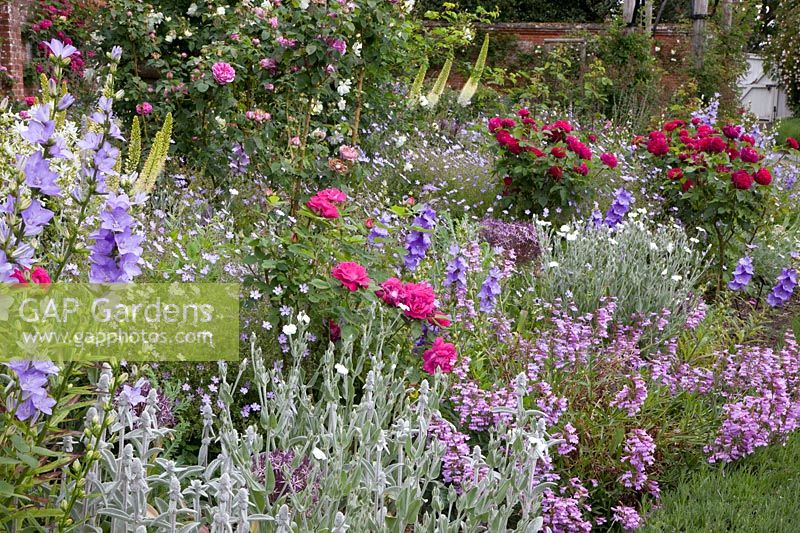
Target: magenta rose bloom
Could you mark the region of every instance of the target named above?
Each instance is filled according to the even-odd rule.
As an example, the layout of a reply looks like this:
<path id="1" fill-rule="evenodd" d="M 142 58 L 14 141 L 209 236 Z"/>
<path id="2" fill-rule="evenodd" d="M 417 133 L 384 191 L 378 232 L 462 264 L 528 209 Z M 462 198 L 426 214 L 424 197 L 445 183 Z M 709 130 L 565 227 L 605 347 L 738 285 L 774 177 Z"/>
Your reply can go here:
<path id="1" fill-rule="evenodd" d="M 435 294 L 433 288 L 427 283 L 424 282 L 420 283 L 409 283 L 405 285 L 405 297 L 402 303 L 408 308 L 404 310 L 404 314 L 410 318 L 424 320 L 431 316 L 436 311 L 435 302 Z"/>
<path id="2" fill-rule="evenodd" d="M 388 305 L 396 307 L 405 300 L 406 295 L 405 284 L 397 278 L 389 278 L 381 284 L 381 288 L 376 291 L 376 295 L 384 301 Z"/>
<path id="3" fill-rule="evenodd" d="M 600 157 L 601 162 L 610 168 L 616 168 L 618 165 L 618 161 L 615 155 L 611 153 L 603 153 Z"/>
<path id="4" fill-rule="evenodd" d="M 760 185 L 765 186 L 769 185 L 772 181 L 772 175 L 769 169 L 765 168 L 760 168 L 754 175 L 755 182 Z"/>
<path id="5" fill-rule="evenodd" d="M 749 147 L 745 147 L 740 151 L 740 156 L 743 161 L 747 163 L 755 163 L 759 161 L 759 155 L 757 151 Z"/>
<path id="6" fill-rule="evenodd" d="M 347 195 L 340 190 L 334 188 L 330 188 L 318 192 L 316 195 L 318 197 L 333 203 L 341 203 L 347 200 Z"/>
<path id="7" fill-rule="evenodd" d="M 340 281 L 349 291 L 354 292 L 361 288 L 365 288 L 369 286 L 370 280 L 364 267 L 357 263 L 353 262 L 342 262 L 332 269 L 331 276 Z"/>
<path id="8" fill-rule="evenodd" d="M 735 188 L 742 190 L 747 190 L 751 188 L 753 184 L 754 178 L 747 171 L 743 170 L 738 170 L 732 173 L 731 179 L 733 184 Z"/>
<path id="9" fill-rule="evenodd" d="M 434 341 L 430 349 L 426 350 L 423 355 L 423 370 L 431 374 L 435 374 L 437 368 L 444 373 L 448 373 L 452 372 L 454 364 L 457 358 L 457 353 L 454 344 L 444 342 L 443 337 L 437 337 Z"/>
<path id="10" fill-rule="evenodd" d="M 340 213 L 335 205 L 329 201 L 317 195 L 311 198 L 306 204 L 309 209 L 316 214 L 325 218 L 332 219 L 340 218 Z"/>
<path id="11" fill-rule="evenodd" d="M 216 82 L 222 85 L 228 84 L 234 81 L 236 74 L 235 70 L 229 63 L 223 62 L 217 62 L 212 67 L 212 73 Z"/>

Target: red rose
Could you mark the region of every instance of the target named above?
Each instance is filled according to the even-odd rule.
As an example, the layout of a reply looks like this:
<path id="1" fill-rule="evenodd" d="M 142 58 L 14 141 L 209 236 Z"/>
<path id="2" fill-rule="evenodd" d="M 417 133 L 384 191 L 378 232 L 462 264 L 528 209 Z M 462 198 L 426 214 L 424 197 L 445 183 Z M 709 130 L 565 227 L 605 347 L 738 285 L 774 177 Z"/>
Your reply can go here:
<path id="1" fill-rule="evenodd" d="M 588 167 L 585 163 L 581 163 L 580 165 L 574 165 L 573 167 L 573 171 L 574 171 L 578 174 L 583 176 L 587 176 L 589 172 L 589 168 Z"/>
<path id="2" fill-rule="evenodd" d="M 15 279 L 22 285 L 28 285 L 28 280 L 27 280 L 22 270 L 16 269 L 11 275 L 11 277 Z"/>
<path id="3" fill-rule="evenodd" d="M 728 153 L 729 157 L 732 161 L 738 158 L 739 158 L 740 152 L 736 148 L 732 147 L 728 148 Z"/>
<path id="4" fill-rule="evenodd" d="M 694 180 L 690 179 L 688 179 L 682 184 L 681 188 L 682 192 L 686 192 L 695 185 L 695 184 Z"/>
<path id="5" fill-rule="evenodd" d="M 755 138 L 749 134 L 745 134 L 740 137 L 740 140 L 749 144 L 752 146 L 755 145 Z"/>
<path id="6" fill-rule="evenodd" d="M 370 217 L 371 218 L 367 218 L 365 222 L 365 226 L 367 229 L 371 229 L 373 228 L 375 224 L 374 219 Z"/>
<path id="7" fill-rule="evenodd" d="M 761 185 L 765 186 L 769 185 L 772 181 L 772 175 L 768 168 L 761 168 L 755 173 L 754 178 L 755 182 Z"/>
<path id="8" fill-rule="evenodd" d="M 549 175 L 553 177 L 556 181 L 558 181 L 562 178 L 563 174 L 563 170 L 561 167 L 557 166 L 551 166 L 547 171 Z"/>
<path id="9" fill-rule="evenodd" d="M 555 157 L 560 159 L 566 157 L 566 150 L 562 147 L 558 146 L 554 146 L 556 147 L 551 148 L 550 153 Z"/>
<path id="10" fill-rule="evenodd" d="M 501 128 L 501 119 L 498 117 L 494 117 L 488 120 L 488 128 L 491 133 L 494 133 Z"/>
<path id="11" fill-rule="evenodd" d="M 796 139 L 792 137 L 787 137 L 786 142 L 787 145 L 791 148 L 795 150 L 800 150 L 800 142 Z"/>
<path id="12" fill-rule="evenodd" d="M 592 152 L 590 148 L 588 146 L 581 144 L 582 145 L 578 147 L 577 153 L 580 158 L 584 160 L 590 160 L 592 157 Z"/>
<path id="13" fill-rule="evenodd" d="M 572 126 L 567 122 L 563 120 L 559 120 L 550 125 L 550 129 L 554 130 L 558 130 L 562 131 L 569 134 L 572 130 Z"/>
<path id="14" fill-rule="evenodd" d="M 746 171 L 741 169 L 734 172 L 731 177 L 734 187 L 741 190 L 747 190 L 751 188 L 753 184 L 753 177 Z"/>
<path id="15" fill-rule="evenodd" d="M 678 180 L 682 178 L 684 174 L 682 169 L 678 168 L 672 168 L 668 170 L 667 175 L 668 179 L 673 180 Z"/>
<path id="16" fill-rule="evenodd" d="M 376 291 L 376 295 L 384 301 L 388 305 L 396 307 L 400 303 L 404 301 L 405 297 L 405 286 L 403 282 L 397 278 L 389 278 L 380 285 L 381 288 Z"/>
<path id="17" fill-rule="evenodd" d="M 341 203 L 347 200 L 347 195 L 343 192 L 339 190 L 334 188 L 330 188 L 318 192 L 316 196 L 333 203 Z"/>
<path id="18" fill-rule="evenodd" d="M 434 341 L 430 349 L 426 350 L 423 355 L 423 370 L 434 375 L 437 369 L 444 373 L 450 373 L 453 369 L 453 365 L 457 359 L 457 353 L 453 344 L 444 342 L 443 337 L 437 337 Z"/>
<path id="19" fill-rule="evenodd" d="M 405 305 L 404 314 L 410 318 L 424 320 L 431 316 L 435 311 L 435 294 L 432 287 L 427 283 L 424 282 L 420 283 L 409 283 L 404 286 L 405 297 L 401 303 Z"/>
<path id="20" fill-rule="evenodd" d="M 328 325 L 329 329 L 329 337 L 332 342 L 338 341 L 341 337 L 341 328 L 333 319 L 329 319 Z"/>
<path id="21" fill-rule="evenodd" d="M 509 118 L 503 118 L 505 119 L 501 119 L 501 124 L 503 128 L 512 128 L 516 126 L 516 122 L 513 119 Z"/>
<path id="22" fill-rule="evenodd" d="M 661 156 L 665 155 L 669 153 L 669 145 L 665 139 L 657 138 L 651 138 L 647 144 L 647 151 L 656 156 Z"/>
<path id="23" fill-rule="evenodd" d="M 750 163 L 755 163 L 759 161 L 759 156 L 758 152 L 753 149 L 749 147 L 744 147 L 741 151 L 740 156 L 743 162 Z"/>
<path id="24" fill-rule="evenodd" d="M 370 280 L 364 267 L 357 263 L 353 262 L 342 262 L 331 270 L 331 276 L 340 281 L 349 291 L 354 292 L 361 288 L 365 288 L 369 286 Z"/>
<path id="25" fill-rule="evenodd" d="M 528 117 L 525 117 L 520 121 L 524 124 L 531 127 L 535 132 L 537 129 L 536 125 L 536 121 L 532 118 Z"/>
<path id="26" fill-rule="evenodd" d="M 738 139 L 741 134 L 741 126 L 734 126 L 729 124 L 724 126 L 722 130 L 724 135 L 730 139 Z"/>
<path id="27" fill-rule="evenodd" d="M 512 178 L 509 176 L 505 176 L 503 179 L 503 184 L 506 186 L 511 186 L 513 182 Z"/>
<path id="28" fill-rule="evenodd" d="M 433 315 L 428 318 L 428 322 L 433 325 L 441 327 L 449 327 L 451 324 L 451 320 L 445 315 L 437 311 Z"/>
<path id="29" fill-rule="evenodd" d="M 589 142 L 591 142 L 593 143 L 597 141 L 597 136 L 594 134 L 589 134 L 588 137 Z"/>
<path id="30" fill-rule="evenodd" d="M 318 196 L 314 196 L 305 204 L 309 209 L 316 214 L 325 218 L 332 219 L 339 218 L 340 214 L 336 206 L 329 201 Z"/>
<path id="31" fill-rule="evenodd" d="M 522 108 L 517 111 L 517 115 L 520 117 L 527 117 L 530 115 L 530 111 L 526 108 Z"/>
<path id="32" fill-rule="evenodd" d="M 603 153 L 600 157 L 601 162 L 610 168 L 616 168 L 618 165 L 618 161 L 615 155 L 611 153 Z"/>
<path id="33" fill-rule="evenodd" d="M 535 147 L 531 146 L 527 146 L 526 148 L 525 146 L 525 150 L 530 152 L 534 154 L 537 157 L 541 157 L 545 156 L 545 153 L 539 149 Z"/>
<path id="34" fill-rule="evenodd" d="M 705 152 L 710 153 L 720 153 L 724 152 L 727 147 L 726 143 L 721 137 L 715 136 L 703 138 L 699 144 L 699 149 Z"/>

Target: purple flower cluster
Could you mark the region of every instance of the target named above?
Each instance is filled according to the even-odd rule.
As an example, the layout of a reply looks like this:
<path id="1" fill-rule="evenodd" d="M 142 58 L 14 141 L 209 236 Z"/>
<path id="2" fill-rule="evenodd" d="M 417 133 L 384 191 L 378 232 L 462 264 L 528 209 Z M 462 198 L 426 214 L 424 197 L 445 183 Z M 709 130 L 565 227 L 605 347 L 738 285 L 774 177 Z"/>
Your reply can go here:
<path id="1" fill-rule="evenodd" d="M 625 455 L 622 456 L 622 461 L 629 464 L 632 469 L 626 470 L 620 478 L 620 482 L 626 487 L 642 490 L 647 482 L 648 478 L 646 468 L 654 464 L 656 446 L 652 437 L 645 430 L 636 428 L 629 432 L 624 447 Z"/>
<path id="2" fill-rule="evenodd" d="M 733 273 L 733 277 L 728 284 L 728 288 L 734 291 L 738 291 L 744 289 L 750 282 L 754 274 L 754 269 L 752 259 L 748 256 L 740 258 Z"/>
<path id="3" fill-rule="evenodd" d="M 455 412 L 459 417 L 461 424 L 467 427 L 472 431 L 485 431 L 491 428 L 495 428 L 501 424 L 510 424 L 514 418 L 509 414 L 498 410 L 500 408 L 515 410 L 517 406 L 517 400 L 512 387 L 496 387 L 491 390 L 482 389 L 478 382 L 469 377 L 470 358 L 462 354 L 458 365 L 453 370 L 453 374 L 458 378 L 452 383 L 450 399 Z"/>
<path id="4" fill-rule="evenodd" d="M 232 146 L 231 153 L 229 157 L 229 167 L 233 175 L 241 175 L 245 173 L 250 163 L 250 159 L 244 148 L 243 144 L 235 141 Z"/>
<path id="5" fill-rule="evenodd" d="M 789 300 L 797 284 L 797 271 L 792 268 L 784 268 L 778 277 L 777 282 L 770 293 L 767 297 L 767 302 L 770 306 L 775 307 L 781 306 Z"/>
<path id="6" fill-rule="evenodd" d="M 439 417 L 434 417 L 429 424 L 428 431 L 429 436 L 435 438 L 446 448 L 442 460 L 442 474 L 444 482 L 454 484 L 458 489 L 471 482 L 474 472 L 471 463 L 471 454 L 467 435 L 458 431 L 447 421 Z"/>
<path id="7" fill-rule="evenodd" d="M 646 399 L 648 394 L 648 390 L 643 378 L 637 373 L 631 377 L 632 386 L 626 383 L 610 403 L 610 405 L 626 411 L 629 416 L 635 416 L 640 410 Z"/>
<path id="8" fill-rule="evenodd" d="M 615 191 L 615 198 L 612 204 L 606 214 L 604 222 L 605 225 L 612 228 L 619 224 L 634 202 L 634 196 L 624 188 L 620 188 Z"/>
<path id="9" fill-rule="evenodd" d="M 431 243 L 431 233 L 437 220 L 437 214 L 430 206 L 424 205 L 420 213 L 414 218 L 412 224 L 413 228 L 408 234 L 406 238 L 406 248 L 407 252 L 404 258 L 404 262 L 407 269 L 414 272 L 424 258 Z"/>
<path id="10" fill-rule="evenodd" d="M 374 224 L 368 235 L 368 242 L 377 248 L 383 248 L 383 241 L 389 237 L 389 232 L 387 228 L 391 222 L 392 218 L 390 213 L 383 213 L 379 219 L 378 223 Z"/>
<path id="11" fill-rule="evenodd" d="M 451 246 L 450 251 L 452 258 L 448 263 L 446 267 L 446 276 L 443 285 L 447 287 L 454 287 L 459 291 L 464 291 L 467 287 L 467 270 L 468 266 L 466 260 L 461 253 L 460 248 L 455 244 Z"/>
<path id="12" fill-rule="evenodd" d="M 266 469 L 271 467 L 275 480 L 275 485 L 272 492 L 269 496 L 270 501 L 274 503 L 281 495 L 288 493 L 294 493 L 304 490 L 308 485 L 313 470 L 313 466 L 308 458 L 304 457 L 299 461 L 295 461 L 295 453 L 291 450 L 274 450 L 268 454 L 264 451 L 253 458 L 253 474 L 262 484 L 265 480 Z"/>
<path id="13" fill-rule="evenodd" d="M 489 271 L 485 280 L 482 285 L 478 295 L 480 302 L 480 308 L 481 312 L 488 313 L 494 309 L 496 301 L 501 292 L 500 281 L 502 274 L 498 268 L 492 266 Z"/>
<path id="14" fill-rule="evenodd" d="M 134 219 L 129 213 L 130 206 L 136 204 L 139 200 L 131 201 L 126 194 L 118 195 L 111 193 L 107 197 L 105 209 L 100 215 L 101 221 L 100 229 L 90 235 L 95 241 L 91 247 L 89 259 L 91 264 L 89 279 L 93 283 L 123 283 L 130 282 L 142 272 L 139 266 L 141 260 L 143 236 L 134 233 Z"/>
<path id="15" fill-rule="evenodd" d="M 542 500 L 542 513 L 545 523 L 552 531 L 563 532 L 590 532 L 593 525 L 583 517 L 583 511 L 591 511 L 591 507 L 583 501 L 589 497 L 588 490 L 582 485 L 578 479 L 574 478 L 569 481 L 573 491 L 570 495 L 566 487 L 561 489 L 561 495 L 556 494 L 553 490 L 548 489 L 544 492 Z"/>
<path id="16" fill-rule="evenodd" d="M 21 422 L 37 417 L 39 413 L 50 415 L 56 403 L 55 399 L 51 398 L 46 389 L 50 375 L 58 374 L 58 368 L 49 361 L 14 361 L 5 364 L 16 373 L 19 384 L 20 392 L 19 397 L 10 398 L 7 403 Z"/>
<path id="17" fill-rule="evenodd" d="M 613 516 L 614 521 L 619 523 L 622 528 L 627 531 L 635 530 L 641 527 L 642 523 L 642 519 L 635 508 L 619 504 L 618 506 L 612 508 Z"/>
<path id="18" fill-rule="evenodd" d="M 538 257 L 540 252 L 536 228 L 534 224 L 526 222 L 504 222 L 496 219 L 486 218 L 481 223 L 480 237 L 494 248 L 499 247 L 506 251 L 513 251 L 516 265 L 529 263 Z"/>

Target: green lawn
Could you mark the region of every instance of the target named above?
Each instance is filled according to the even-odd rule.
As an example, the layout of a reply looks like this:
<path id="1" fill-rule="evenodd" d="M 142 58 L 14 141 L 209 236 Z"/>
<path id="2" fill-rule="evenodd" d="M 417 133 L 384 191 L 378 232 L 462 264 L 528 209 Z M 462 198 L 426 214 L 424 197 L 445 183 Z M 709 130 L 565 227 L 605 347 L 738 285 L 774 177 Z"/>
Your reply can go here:
<path id="1" fill-rule="evenodd" d="M 777 126 L 778 130 L 778 141 L 783 142 L 788 137 L 793 137 L 800 140 L 800 118 L 788 118 L 780 121 Z"/>
<path id="2" fill-rule="evenodd" d="M 800 532 L 800 434 L 795 434 L 785 446 L 774 446 L 764 449 L 734 465 L 729 465 L 723 469 L 719 466 L 709 465 L 688 475 L 678 487 L 663 494 L 662 508 L 653 514 L 642 531 L 650 533 L 659 532 L 694 532 L 789 533 Z"/>

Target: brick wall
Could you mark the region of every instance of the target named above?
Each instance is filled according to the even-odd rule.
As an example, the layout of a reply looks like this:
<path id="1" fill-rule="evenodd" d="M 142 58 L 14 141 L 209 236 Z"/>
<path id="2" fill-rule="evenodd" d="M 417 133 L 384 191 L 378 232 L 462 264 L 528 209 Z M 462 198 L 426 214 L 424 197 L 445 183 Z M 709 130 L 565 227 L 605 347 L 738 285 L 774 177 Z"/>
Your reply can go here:
<path id="1" fill-rule="evenodd" d="M 547 47 L 564 40 L 581 39 L 586 33 L 598 35 L 607 30 L 605 24 L 577 23 L 498 23 L 481 27 L 493 34 L 514 36 L 519 52 L 531 52 L 537 47 Z M 671 94 L 687 80 L 687 69 L 691 61 L 691 36 L 688 28 L 672 25 L 662 25 L 656 28 L 654 50 L 660 67 L 664 70 L 663 82 L 666 93 Z M 465 80 L 461 75 L 454 72 L 448 83 L 455 87 L 461 87 Z"/>
<path id="2" fill-rule="evenodd" d="M 28 9 L 33 0 L 0 0 L 0 64 L 8 68 L 15 81 L 10 93 L 16 98 L 22 98 L 25 94 L 23 83 L 23 70 L 28 59 L 26 46 L 22 39 L 22 28 L 26 20 Z"/>

